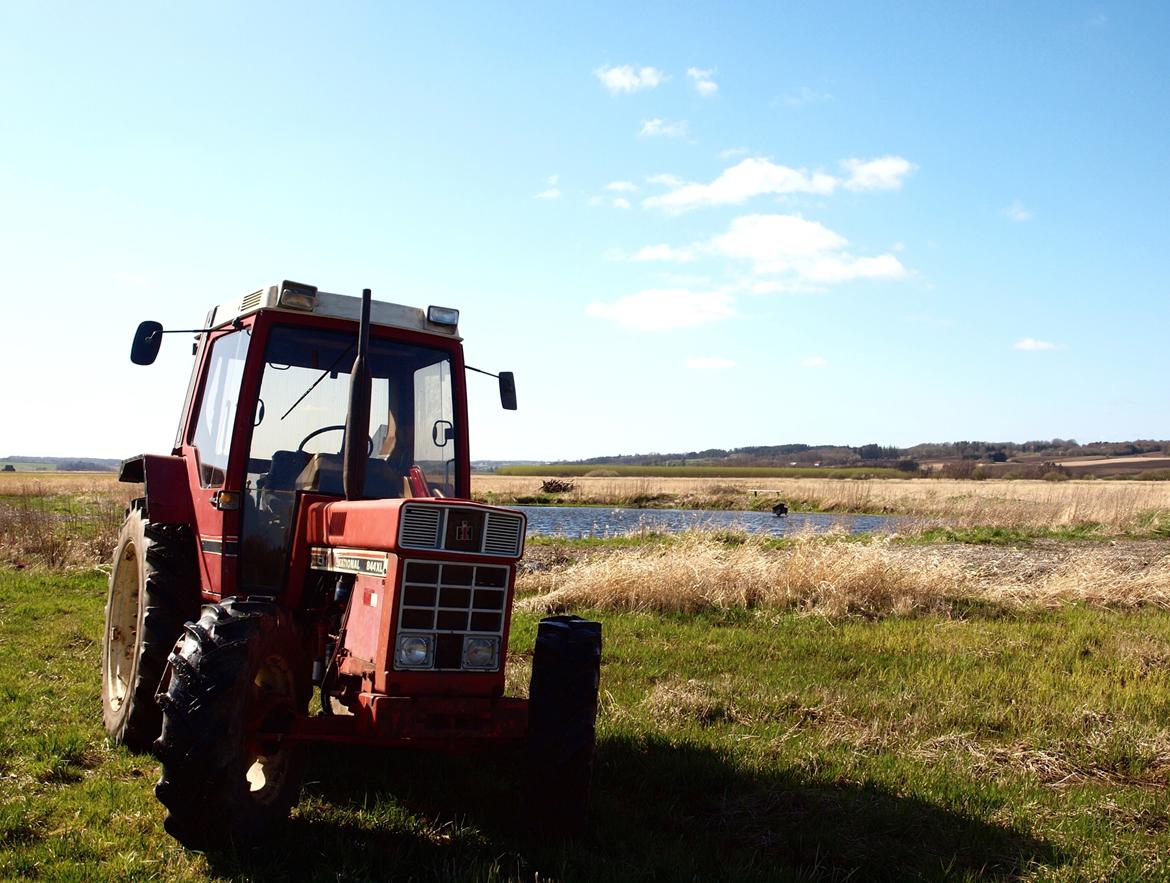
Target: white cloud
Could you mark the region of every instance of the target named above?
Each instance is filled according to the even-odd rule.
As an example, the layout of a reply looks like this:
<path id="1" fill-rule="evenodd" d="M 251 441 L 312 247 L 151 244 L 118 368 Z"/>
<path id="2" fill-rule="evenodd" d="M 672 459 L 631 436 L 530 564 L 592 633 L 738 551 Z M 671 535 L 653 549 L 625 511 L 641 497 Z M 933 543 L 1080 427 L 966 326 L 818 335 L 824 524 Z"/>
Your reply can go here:
<path id="1" fill-rule="evenodd" d="M 635 192 L 639 189 L 637 185 L 628 181 L 614 181 L 605 185 L 605 190 L 615 192 Z"/>
<path id="2" fill-rule="evenodd" d="M 1029 220 L 1033 217 L 1032 212 L 1027 209 L 1019 199 L 1015 199 L 1008 207 L 1004 209 L 1004 214 L 1011 220 L 1018 223 L 1025 222 Z"/>
<path id="3" fill-rule="evenodd" d="M 667 80 L 665 74 L 656 68 L 647 66 L 636 69 L 628 64 L 623 66 L 602 66 L 595 69 L 594 73 L 605 87 L 611 94 L 630 93 L 643 89 L 656 87 Z"/>
<path id="4" fill-rule="evenodd" d="M 630 200 L 621 196 L 615 196 L 595 195 L 587 198 L 587 204 L 592 207 L 599 207 L 607 205 L 624 210 L 629 210 L 632 206 Z M 607 185 L 606 189 L 612 192 L 616 191 L 620 192 L 623 188 L 617 188 Z"/>
<path id="5" fill-rule="evenodd" d="M 688 368 L 703 370 L 717 370 L 726 369 L 734 367 L 736 363 L 732 360 L 716 357 L 704 357 L 694 356 L 687 358 L 685 363 Z"/>
<path id="6" fill-rule="evenodd" d="M 127 271 L 116 272 L 114 277 L 116 281 L 125 285 L 132 285 L 136 286 L 145 285 L 148 280 L 147 276 L 143 274 Z"/>
<path id="7" fill-rule="evenodd" d="M 638 134 L 638 138 L 651 137 L 685 137 L 687 133 L 687 121 L 670 122 L 659 118 L 653 118 L 643 121 L 642 127 Z"/>
<path id="8" fill-rule="evenodd" d="M 711 240 L 709 249 L 725 257 L 751 260 L 756 266 L 758 272 L 782 272 L 790 268 L 793 258 L 808 258 L 839 250 L 848 244 L 846 239 L 819 223 L 791 215 L 748 215 L 734 219 L 728 231 Z"/>
<path id="9" fill-rule="evenodd" d="M 637 261 L 691 262 L 694 258 L 694 253 L 688 249 L 675 248 L 666 244 L 642 247 L 631 259 Z"/>
<path id="10" fill-rule="evenodd" d="M 1022 338 L 1013 344 L 1013 349 L 1024 351 L 1044 351 L 1055 350 L 1059 348 L 1057 344 L 1050 342 L 1029 338 Z"/>
<path id="11" fill-rule="evenodd" d="M 813 283 L 839 283 L 860 279 L 900 279 L 907 275 L 906 269 L 895 256 L 889 254 L 872 257 L 855 257 L 846 254 L 820 258 L 799 269 L 803 278 Z"/>
<path id="12" fill-rule="evenodd" d="M 557 186 L 559 179 L 559 174 L 553 174 L 547 178 L 546 182 L 548 187 L 534 196 L 535 199 L 555 199 L 561 197 L 561 192 Z"/>
<path id="13" fill-rule="evenodd" d="M 800 362 L 801 366 L 807 368 L 820 368 L 828 365 L 828 360 L 822 356 L 818 355 L 803 358 Z"/>
<path id="14" fill-rule="evenodd" d="M 655 330 L 698 326 L 734 317 L 733 298 L 725 292 L 701 292 L 683 288 L 669 289 L 651 289 L 623 297 L 612 303 L 591 302 L 586 309 L 587 315 L 613 321 L 624 327 L 639 330 Z"/>
<path id="15" fill-rule="evenodd" d="M 802 290 L 863 279 L 900 279 L 910 274 L 894 254 L 889 253 L 872 256 L 857 256 L 847 251 L 848 239 L 818 222 L 807 220 L 798 215 L 772 214 L 754 214 L 736 217 L 725 232 L 706 241 L 686 247 L 659 244 L 643 248 L 631 258 L 638 261 L 688 262 L 707 255 L 750 263 L 752 276 L 743 282 L 742 288 L 757 294 Z"/>
<path id="16" fill-rule="evenodd" d="M 813 173 L 776 164 L 766 159 L 748 158 L 729 168 L 709 184 L 688 183 L 659 181 L 673 187 L 671 192 L 646 199 L 643 204 L 648 207 L 660 207 L 674 212 L 701 206 L 740 204 L 753 197 L 766 194 L 808 193 L 831 194 L 839 182 L 832 176 L 818 172 Z"/>
<path id="17" fill-rule="evenodd" d="M 643 206 L 677 212 L 702 206 L 738 204 L 761 195 L 783 195 L 797 193 L 830 195 L 840 186 L 855 191 L 900 189 L 905 178 L 918 167 L 903 157 L 890 155 L 870 160 L 851 158 L 840 162 L 848 176 L 840 177 L 822 172 L 791 168 L 760 157 L 749 157 L 726 169 L 710 184 L 685 182 L 671 175 L 656 175 L 648 178 L 648 182 L 665 186 L 669 192 L 644 199 Z M 685 134 L 685 124 L 669 124 L 659 119 L 644 121 L 642 134 Z M 672 125 L 682 126 L 678 132 L 666 131 Z M 739 151 L 724 151 L 722 156 L 729 157 Z"/>
<path id="18" fill-rule="evenodd" d="M 842 183 L 845 188 L 853 191 L 872 190 L 887 190 L 900 189 L 903 179 L 917 168 L 914 164 L 899 156 L 886 156 L 871 160 L 849 159 L 843 161 L 842 165 L 849 173 L 849 178 Z"/>
<path id="19" fill-rule="evenodd" d="M 834 96 L 829 93 L 813 89 L 807 86 L 803 86 L 786 94 L 782 100 L 785 105 L 795 108 L 832 101 Z"/>
<path id="20" fill-rule="evenodd" d="M 752 151 L 748 148 L 740 147 L 728 148 L 720 151 L 719 156 L 720 160 L 726 160 L 749 154 Z"/>
<path id="21" fill-rule="evenodd" d="M 711 79 L 715 69 L 702 69 L 691 67 L 687 71 L 687 75 L 690 79 L 694 87 L 699 94 L 704 97 L 710 97 L 716 94 L 718 90 L 718 85 Z"/>

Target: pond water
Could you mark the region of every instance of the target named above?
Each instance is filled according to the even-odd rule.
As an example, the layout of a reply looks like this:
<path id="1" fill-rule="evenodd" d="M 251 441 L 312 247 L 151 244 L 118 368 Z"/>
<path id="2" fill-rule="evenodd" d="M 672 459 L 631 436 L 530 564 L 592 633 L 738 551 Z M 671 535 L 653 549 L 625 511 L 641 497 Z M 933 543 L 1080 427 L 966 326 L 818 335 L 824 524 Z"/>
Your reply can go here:
<path id="1" fill-rule="evenodd" d="M 518 506 L 528 517 L 528 535 L 562 535 L 569 538 L 590 537 L 604 538 L 642 530 L 673 533 L 693 528 L 714 529 L 731 529 L 777 536 L 808 530 L 823 532 L 837 527 L 853 534 L 857 533 L 895 529 L 900 519 L 894 516 L 808 513 L 791 513 L 784 517 L 776 517 L 771 512 L 710 510 L 636 509 L 598 507 Z"/>

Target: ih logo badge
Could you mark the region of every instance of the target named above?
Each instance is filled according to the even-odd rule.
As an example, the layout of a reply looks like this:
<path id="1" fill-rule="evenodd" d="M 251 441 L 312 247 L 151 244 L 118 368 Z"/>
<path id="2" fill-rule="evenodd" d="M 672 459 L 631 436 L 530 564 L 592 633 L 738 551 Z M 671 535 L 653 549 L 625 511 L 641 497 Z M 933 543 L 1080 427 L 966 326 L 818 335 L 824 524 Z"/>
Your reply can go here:
<path id="1" fill-rule="evenodd" d="M 460 509 L 450 512 L 447 521 L 444 547 L 450 550 L 468 552 L 478 552 L 484 524 L 484 513 L 476 511 Z"/>

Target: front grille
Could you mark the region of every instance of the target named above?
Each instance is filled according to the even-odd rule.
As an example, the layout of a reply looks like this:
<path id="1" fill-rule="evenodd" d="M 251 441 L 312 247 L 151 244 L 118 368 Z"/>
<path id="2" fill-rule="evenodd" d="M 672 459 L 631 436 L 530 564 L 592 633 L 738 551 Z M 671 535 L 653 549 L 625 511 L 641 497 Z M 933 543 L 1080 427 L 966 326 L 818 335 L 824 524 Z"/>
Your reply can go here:
<path id="1" fill-rule="evenodd" d="M 509 568 L 489 565 L 471 565 L 416 561 L 407 561 L 405 567 L 400 609 L 400 628 L 404 631 L 466 632 L 498 635 L 502 632 Z"/>
<path id="2" fill-rule="evenodd" d="M 524 529 L 524 519 L 520 516 L 507 513 L 489 512 L 486 521 L 483 550 L 489 554 L 512 556 L 518 556 L 522 545 Z"/>
<path id="3" fill-rule="evenodd" d="M 404 574 L 399 605 L 399 632 L 435 634 L 436 649 L 434 670 L 460 670 L 462 666 L 462 649 L 464 636 L 502 637 L 510 568 L 494 565 L 475 565 L 412 560 L 404 562 Z"/>
<path id="4" fill-rule="evenodd" d="M 440 523 L 442 511 L 439 506 L 403 506 L 399 544 L 404 547 L 426 549 L 434 549 L 438 546 Z"/>
<path id="5" fill-rule="evenodd" d="M 403 548 L 427 550 L 436 550 L 519 558 L 523 545 L 526 520 L 522 515 L 495 510 L 432 504 L 403 505 L 398 543 Z"/>

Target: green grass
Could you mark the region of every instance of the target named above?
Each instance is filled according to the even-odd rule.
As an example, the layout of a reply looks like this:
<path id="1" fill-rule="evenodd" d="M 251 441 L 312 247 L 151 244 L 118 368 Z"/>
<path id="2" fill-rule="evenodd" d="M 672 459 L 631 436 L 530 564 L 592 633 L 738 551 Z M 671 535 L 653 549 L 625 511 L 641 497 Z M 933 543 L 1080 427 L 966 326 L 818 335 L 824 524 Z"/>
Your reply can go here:
<path id="1" fill-rule="evenodd" d="M 209 857 L 186 852 L 165 835 L 152 793 L 156 763 L 107 745 L 101 728 L 98 679 L 104 576 L 0 570 L 0 878 L 187 880 L 661 880 L 914 879 L 1141 880 L 1170 877 L 1170 807 L 1164 794 L 1170 770 L 1170 613 L 1151 609 L 1113 613 L 1074 608 L 1045 612 L 973 611 L 967 619 L 835 620 L 764 611 L 729 611 L 697 617 L 607 614 L 593 831 L 575 844 L 540 839 L 526 832 L 515 783 L 520 771 L 515 758 L 460 758 L 343 747 L 315 749 L 302 801 L 285 832 L 263 850 Z M 521 614 L 513 627 L 514 650 L 531 648 L 537 618 Z"/>
<path id="2" fill-rule="evenodd" d="M 963 527 L 932 527 L 907 535 L 904 541 L 916 543 L 945 543 L 952 542 L 979 545 L 1026 545 L 1035 540 L 1044 539 L 1067 541 L 1072 540 L 1101 540 L 1114 535 L 1101 526 L 1089 523 L 1052 527 L 1005 527 L 985 526 Z"/>
<path id="3" fill-rule="evenodd" d="M 645 466 L 611 465 L 547 464 L 502 466 L 497 471 L 498 475 L 556 477 L 575 477 L 597 472 L 620 477 L 739 478 L 771 477 L 860 479 L 869 478 L 905 478 L 914 476 L 892 468 L 836 467 L 745 467 L 723 466 Z"/>

